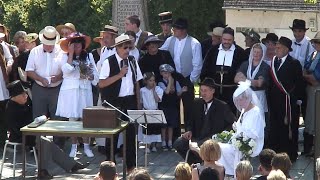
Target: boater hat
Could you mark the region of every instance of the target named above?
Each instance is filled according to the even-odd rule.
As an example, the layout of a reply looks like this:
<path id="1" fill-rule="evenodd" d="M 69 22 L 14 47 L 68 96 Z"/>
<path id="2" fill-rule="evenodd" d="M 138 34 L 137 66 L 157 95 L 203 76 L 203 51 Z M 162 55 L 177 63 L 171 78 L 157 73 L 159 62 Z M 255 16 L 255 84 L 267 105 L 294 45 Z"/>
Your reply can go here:
<path id="1" fill-rule="evenodd" d="M 66 23 L 63 25 L 58 25 L 56 28 L 56 30 L 60 33 L 58 34 L 62 34 L 62 31 L 60 31 L 64 28 L 66 28 L 72 31 L 72 32 L 76 32 L 76 28 L 75 27 L 72 23 Z"/>
<path id="2" fill-rule="evenodd" d="M 39 38 L 41 43 L 47 45 L 54 45 L 59 41 L 60 37 L 60 35 L 53 26 L 47 26 L 39 32 Z"/>
<path id="3" fill-rule="evenodd" d="M 172 21 L 172 12 L 163 12 L 158 14 L 159 18 L 159 22 L 160 24 L 165 23 L 170 23 L 171 25 Z"/>
<path id="4" fill-rule="evenodd" d="M 89 46 L 91 42 L 91 38 L 90 37 L 83 34 L 79 32 L 76 32 L 69 35 L 69 36 L 61 41 L 60 46 L 63 51 L 68 52 L 68 48 L 69 42 L 70 42 L 75 39 L 80 38 L 78 39 L 83 38 L 85 41 L 85 46 L 84 50 L 85 49 Z"/>
<path id="5" fill-rule="evenodd" d="M 118 28 L 110 25 L 105 25 L 104 30 L 99 32 L 103 33 L 104 33 L 104 32 L 113 34 L 118 35 Z"/>
<path id="6" fill-rule="evenodd" d="M 30 33 L 26 35 L 25 40 L 26 41 L 29 43 L 36 41 L 38 38 L 39 37 L 38 34 L 34 33 Z"/>
<path id="7" fill-rule="evenodd" d="M 121 35 L 116 38 L 115 39 L 115 44 L 112 46 L 110 47 L 115 47 L 121 44 L 132 41 L 134 39 L 132 39 L 127 35 Z"/>

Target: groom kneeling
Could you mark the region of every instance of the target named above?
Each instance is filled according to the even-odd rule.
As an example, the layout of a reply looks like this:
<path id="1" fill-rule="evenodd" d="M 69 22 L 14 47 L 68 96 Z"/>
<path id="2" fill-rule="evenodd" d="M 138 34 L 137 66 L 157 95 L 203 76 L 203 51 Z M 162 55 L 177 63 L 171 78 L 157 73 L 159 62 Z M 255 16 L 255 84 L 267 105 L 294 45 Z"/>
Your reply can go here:
<path id="1" fill-rule="evenodd" d="M 213 79 L 209 78 L 205 78 L 200 84 L 200 94 L 202 99 L 195 100 L 193 104 L 193 108 L 194 112 L 191 121 L 187 121 L 185 125 L 186 132 L 179 138 L 175 141 L 173 146 L 184 159 L 189 148 L 189 141 L 191 140 L 197 142 L 199 147 L 206 139 L 211 139 L 212 135 L 213 135 L 232 128 L 232 124 L 237 120 L 235 116 L 230 109 L 228 105 L 224 102 L 215 98 L 214 99 L 215 88 L 215 84 Z M 202 161 L 198 154 L 190 151 L 187 161 L 190 164 L 197 163 Z"/>

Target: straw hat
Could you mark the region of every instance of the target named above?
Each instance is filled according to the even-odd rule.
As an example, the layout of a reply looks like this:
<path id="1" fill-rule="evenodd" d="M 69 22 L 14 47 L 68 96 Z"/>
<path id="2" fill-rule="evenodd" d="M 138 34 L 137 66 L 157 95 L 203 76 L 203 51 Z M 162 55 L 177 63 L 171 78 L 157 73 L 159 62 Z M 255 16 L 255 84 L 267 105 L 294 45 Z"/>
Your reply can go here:
<path id="1" fill-rule="evenodd" d="M 116 38 L 115 39 L 115 44 L 112 46 L 110 47 L 115 47 L 126 42 L 129 42 L 133 40 L 134 39 L 129 39 L 131 38 L 127 35 L 121 35 Z"/>
<path id="2" fill-rule="evenodd" d="M 39 32 L 39 38 L 42 44 L 49 45 L 55 45 L 59 40 L 60 39 L 60 35 L 53 26 L 47 26 Z"/>
<path id="3" fill-rule="evenodd" d="M 64 28 L 66 28 L 72 31 L 72 32 L 76 32 L 76 30 L 75 26 L 71 23 L 66 23 L 63 25 L 58 25 L 56 28 L 56 30 L 60 33 L 58 34 L 62 34 L 61 30 Z"/>
<path id="4" fill-rule="evenodd" d="M 93 41 L 97 43 L 100 43 L 100 41 L 103 37 L 103 35 L 104 31 L 100 31 L 100 35 L 97 37 L 93 38 Z"/>
<path id="5" fill-rule="evenodd" d="M 312 43 L 316 41 L 319 42 L 320 40 L 320 31 L 316 33 L 314 37 L 315 38 L 313 38 L 310 40 L 311 42 Z"/>
<path id="6" fill-rule="evenodd" d="M 60 46 L 63 51 L 68 52 L 68 48 L 69 42 L 73 40 L 74 39 L 79 38 L 83 38 L 85 41 L 85 46 L 84 50 L 85 49 L 89 46 L 91 42 L 91 38 L 90 37 L 83 34 L 79 32 L 75 32 L 73 33 L 66 38 L 64 39 L 60 42 Z"/>
<path id="7" fill-rule="evenodd" d="M 36 41 L 38 38 L 39 37 L 37 33 L 30 33 L 26 35 L 25 40 L 26 41 L 29 43 Z"/>
<path id="8" fill-rule="evenodd" d="M 104 30 L 99 32 L 105 33 L 103 32 L 105 32 L 113 34 L 118 35 L 118 28 L 110 25 L 105 25 Z"/>
<path id="9" fill-rule="evenodd" d="M 211 36 L 213 35 L 222 37 L 222 36 L 224 29 L 223 27 L 216 27 L 214 28 L 213 28 L 212 32 L 207 32 L 208 35 Z"/>

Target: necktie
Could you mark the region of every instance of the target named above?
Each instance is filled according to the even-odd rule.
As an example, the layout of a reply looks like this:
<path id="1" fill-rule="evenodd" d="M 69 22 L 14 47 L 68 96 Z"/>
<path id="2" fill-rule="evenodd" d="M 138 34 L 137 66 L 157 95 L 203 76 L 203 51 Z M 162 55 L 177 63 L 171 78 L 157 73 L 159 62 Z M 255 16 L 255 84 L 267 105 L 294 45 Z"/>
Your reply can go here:
<path id="1" fill-rule="evenodd" d="M 275 70 L 278 70 L 279 68 L 281 63 L 281 59 L 280 59 L 276 57 L 274 63 Z"/>
<path id="2" fill-rule="evenodd" d="M 296 42 L 294 42 L 295 45 L 300 46 L 301 46 L 301 44 Z"/>
<path id="3" fill-rule="evenodd" d="M 114 48 L 112 47 L 107 47 L 107 50 L 112 50 Z"/>
<path id="4" fill-rule="evenodd" d="M 44 53 L 52 53 L 52 51 L 49 51 L 43 50 Z"/>

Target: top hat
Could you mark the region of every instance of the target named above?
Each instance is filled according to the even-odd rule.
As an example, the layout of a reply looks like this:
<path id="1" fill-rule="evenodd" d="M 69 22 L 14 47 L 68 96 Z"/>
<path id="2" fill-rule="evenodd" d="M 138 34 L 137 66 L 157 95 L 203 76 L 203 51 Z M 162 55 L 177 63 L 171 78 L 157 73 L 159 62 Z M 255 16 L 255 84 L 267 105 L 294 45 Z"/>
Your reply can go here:
<path id="1" fill-rule="evenodd" d="M 173 23 L 172 27 L 179 29 L 187 29 L 188 27 L 188 23 L 187 19 L 183 18 L 179 18 Z"/>
<path id="2" fill-rule="evenodd" d="M 294 29 L 298 29 L 307 30 L 310 28 L 306 28 L 306 22 L 304 20 L 300 19 L 295 19 L 294 18 L 292 27 L 289 26 L 289 28 L 293 30 Z"/>
<path id="3" fill-rule="evenodd" d="M 15 80 L 17 81 L 14 81 L 8 84 L 7 87 L 7 88 L 9 92 L 10 97 L 14 97 L 21 94 L 25 92 L 27 92 L 27 91 L 23 86 L 20 80 Z"/>
<path id="4" fill-rule="evenodd" d="M 268 33 L 265 38 L 262 39 L 262 42 L 265 42 L 270 41 L 276 43 L 278 40 L 278 36 L 274 33 Z"/>
<path id="5" fill-rule="evenodd" d="M 172 13 L 170 12 L 163 12 L 158 14 L 159 18 L 159 22 L 160 24 L 165 23 L 170 23 L 171 25 L 172 21 Z"/>
<path id="6" fill-rule="evenodd" d="M 75 32 L 71 34 L 66 38 L 65 38 L 60 42 L 60 46 L 63 51 L 68 52 L 68 48 L 69 42 L 71 42 L 73 39 L 82 38 L 85 40 L 85 46 L 84 50 L 85 49 L 89 46 L 91 42 L 91 38 L 90 37 L 83 34 L 79 32 Z"/>
<path id="7" fill-rule="evenodd" d="M 147 47 L 148 43 L 153 43 L 151 42 L 156 43 L 160 43 L 164 41 L 162 40 L 160 40 L 157 36 L 151 35 L 152 36 L 148 36 L 148 37 L 144 42 L 143 47 L 142 45 L 141 50 L 146 50 L 146 45 Z"/>
<path id="8" fill-rule="evenodd" d="M 64 28 L 71 30 L 72 32 L 76 32 L 76 30 L 75 26 L 71 23 L 66 23 L 63 25 L 58 25 L 56 28 L 56 30 L 60 33 L 58 34 L 63 34 L 62 31 L 63 27 Z"/>
<path id="9" fill-rule="evenodd" d="M 39 38 L 42 44 L 49 45 L 54 45 L 58 42 L 60 38 L 60 34 L 57 31 L 53 26 L 47 26 L 39 32 Z"/>
<path id="10" fill-rule="evenodd" d="M 282 36 L 281 36 L 277 43 L 281 44 L 285 46 L 290 50 L 288 51 L 292 51 L 291 45 L 292 47 L 292 42 L 289 38 Z"/>
<path id="11" fill-rule="evenodd" d="M 259 42 L 260 42 L 260 35 L 252 29 L 248 29 L 245 31 L 240 32 L 245 36 L 248 36 L 254 40 L 254 41 Z"/>
<path id="12" fill-rule="evenodd" d="M 115 39 L 115 44 L 112 46 L 110 47 L 115 47 L 121 44 L 132 41 L 134 39 L 132 39 L 127 35 L 121 35 L 116 38 Z"/>

